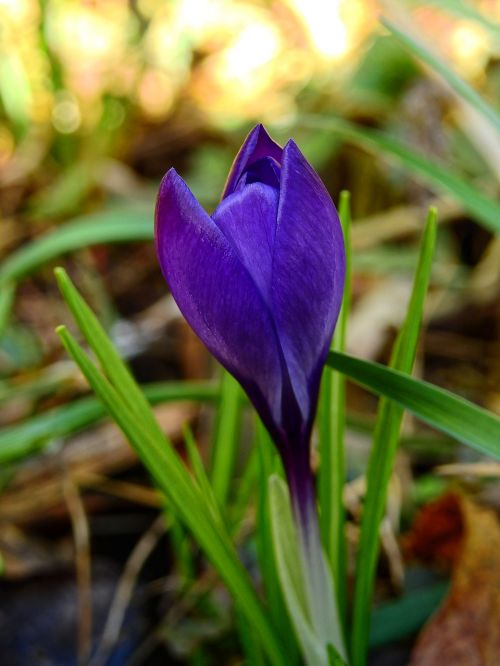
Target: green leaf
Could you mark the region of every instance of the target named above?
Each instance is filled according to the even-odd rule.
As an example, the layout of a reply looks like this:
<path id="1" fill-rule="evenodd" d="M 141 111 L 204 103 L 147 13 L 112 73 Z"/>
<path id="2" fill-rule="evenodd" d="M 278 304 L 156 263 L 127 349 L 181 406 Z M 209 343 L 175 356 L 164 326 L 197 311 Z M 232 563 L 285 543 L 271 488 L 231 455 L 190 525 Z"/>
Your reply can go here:
<path id="1" fill-rule="evenodd" d="M 230 483 L 233 476 L 236 454 L 239 442 L 239 434 L 242 396 L 242 392 L 238 383 L 225 369 L 222 374 L 220 393 L 220 400 L 217 415 L 217 424 L 213 448 L 211 477 L 215 496 L 220 506 L 224 508 L 228 495 Z"/>
<path id="2" fill-rule="evenodd" d="M 0 284 L 10 281 L 16 281 L 35 271 L 43 265 L 69 252 L 97 244 L 153 240 L 154 232 L 152 220 L 152 210 L 148 207 L 134 205 L 126 208 L 117 208 L 99 213 L 78 218 L 40 236 L 11 254 L 2 264 L 0 268 Z"/>
<path id="3" fill-rule="evenodd" d="M 222 526 L 224 525 L 223 517 L 212 486 L 206 472 L 205 467 L 189 424 L 185 424 L 183 431 L 184 439 L 192 469 L 199 486 L 201 492 L 205 498 L 207 506 L 207 510 L 210 511 L 215 522 Z"/>
<path id="4" fill-rule="evenodd" d="M 403 407 L 384 398 L 380 402 L 366 477 L 366 493 L 362 518 L 360 540 L 356 564 L 356 571 L 351 642 L 351 654 L 354 666 L 365 665 L 369 633 L 370 610 L 379 545 L 379 531 L 385 508 L 388 483 L 393 469 L 403 413 Z M 436 210 L 430 209 L 421 244 L 419 259 L 405 321 L 394 347 L 390 365 L 403 372 L 410 373 L 414 363 L 426 292 L 429 284 L 436 237 Z"/>
<path id="5" fill-rule="evenodd" d="M 397 26 L 387 19 L 382 18 L 381 23 L 414 55 L 426 63 L 446 81 L 459 97 L 466 101 L 487 120 L 493 131 L 500 132 L 500 116 L 497 111 L 493 108 L 465 81 L 458 76 L 454 71 L 450 69 L 446 62 L 423 43 Z"/>
<path id="6" fill-rule="evenodd" d="M 222 525 L 215 521 L 211 512 L 207 510 L 206 499 L 184 465 L 171 443 L 167 441 L 153 415 L 150 406 L 95 317 L 76 290 L 63 270 L 58 268 L 57 279 L 64 297 L 89 345 L 98 358 L 108 379 L 102 375 L 64 327 L 59 327 L 58 332 L 67 350 L 76 362 L 92 387 L 129 440 L 177 515 L 190 530 L 228 587 L 248 621 L 253 627 L 271 663 L 281 666 L 288 663 L 286 647 L 279 640 L 273 626 L 257 598 L 248 574 L 238 559 L 229 535 Z"/>
<path id="7" fill-rule="evenodd" d="M 314 128 L 327 128 L 354 143 L 377 153 L 381 152 L 396 158 L 403 167 L 416 175 L 429 185 L 450 194 L 479 222 L 488 229 L 495 233 L 500 232 L 500 205 L 493 199 L 484 194 L 452 171 L 446 165 L 437 163 L 414 151 L 403 143 L 381 131 L 359 127 L 342 119 L 315 115 L 305 115 L 300 116 L 299 125 Z"/>
<path id="8" fill-rule="evenodd" d="M 424 422 L 479 451 L 496 459 L 500 459 L 500 417 L 446 390 L 424 381 L 413 378 L 377 363 L 365 361 L 350 356 L 346 354 L 330 353 L 327 361 L 330 366 L 345 374 L 349 378 L 375 393 L 386 397 L 399 404 Z"/>
<path id="9" fill-rule="evenodd" d="M 345 630 L 347 623 L 347 571 L 346 567 L 347 549 L 345 535 L 345 513 L 343 501 L 343 492 L 345 481 L 344 438 L 346 417 L 345 410 L 345 379 L 343 375 L 326 367 L 323 373 L 318 413 L 319 417 L 319 447 L 320 453 L 319 486 L 320 522 L 323 541 L 331 567 L 337 593 L 337 601 L 342 624 Z M 350 221 L 349 192 L 341 192 L 339 215 L 343 227 L 346 252 L 346 274 L 343 301 L 331 347 L 332 351 L 344 351 L 345 345 L 348 313 L 350 304 Z"/>
<path id="10" fill-rule="evenodd" d="M 86 397 L 74 401 L 63 406 L 51 409 L 24 420 L 18 424 L 0 430 L 0 464 L 11 462 L 22 458 L 40 448 L 47 442 L 59 437 L 65 437 L 93 425 L 106 416 L 106 410 L 98 399 L 94 397 Z M 142 387 L 146 397 L 153 404 L 188 400 L 204 402 L 217 400 L 218 390 L 215 384 L 208 382 L 165 382 L 147 385 Z"/>
<path id="11" fill-rule="evenodd" d="M 290 662 L 291 666 L 299 661 L 299 651 L 293 635 L 293 629 L 286 608 L 277 568 L 277 562 L 273 554 L 273 537 L 269 498 L 269 479 L 273 474 L 283 479 L 284 475 L 282 464 L 270 435 L 258 417 L 255 419 L 256 425 L 256 436 L 255 449 L 258 455 L 259 475 L 256 522 L 256 542 L 259 567 L 263 582 L 267 602 L 274 622 L 279 631 L 282 638 L 290 646 L 294 659 Z"/>
<path id="12" fill-rule="evenodd" d="M 9 318 L 13 304 L 15 292 L 15 286 L 13 282 L 8 282 L 5 284 L 0 286 L 0 336 L 2 335 Z"/>
<path id="13" fill-rule="evenodd" d="M 374 609 L 372 616 L 369 644 L 373 649 L 415 634 L 438 608 L 449 589 L 449 582 L 440 582 L 420 588 L 408 593 L 395 601 L 386 603 Z"/>

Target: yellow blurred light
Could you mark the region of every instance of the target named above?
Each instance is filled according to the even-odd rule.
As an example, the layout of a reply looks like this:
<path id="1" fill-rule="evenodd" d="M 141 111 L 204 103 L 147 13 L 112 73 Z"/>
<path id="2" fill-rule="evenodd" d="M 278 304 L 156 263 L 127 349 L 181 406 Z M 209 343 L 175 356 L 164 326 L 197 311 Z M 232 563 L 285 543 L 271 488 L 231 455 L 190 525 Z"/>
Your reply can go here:
<path id="1" fill-rule="evenodd" d="M 57 34 L 53 33 L 53 40 L 56 46 L 66 54 L 73 58 L 82 57 L 97 61 L 111 53 L 116 40 L 116 26 L 97 12 L 90 11 L 77 6 L 67 7 L 58 17 Z"/>
<path id="2" fill-rule="evenodd" d="M 28 21 L 36 16 L 37 16 L 37 5 L 36 0 L 0 0 L 0 16 L 4 16 L 9 20 L 18 23 Z"/>
<path id="3" fill-rule="evenodd" d="M 464 74 L 468 76 L 476 76 L 482 74 L 489 51 L 489 41 L 484 31 L 480 28 L 467 23 L 461 23 L 453 31 L 451 35 L 450 44 L 452 55 L 457 61 L 457 65 Z"/>
<path id="4" fill-rule="evenodd" d="M 75 132 L 80 127 L 81 121 L 81 116 L 80 109 L 76 100 L 73 96 L 67 93 L 62 93 L 57 99 L 52 111 L 52 122 L 55 129 L 61 133 L 68 134 Z"/>
<path id="5" fill-rule="evenodd" d="M 225 3 L 220 0 L 183 0 L 178 5 L 177 12 L 175 18 L 182 30 L 185 29 L 195 37 L 200 37 L 210 31 L 215 27 L 220 28 L 229 17 L 227 16 L 229 7 L 224 7 Z"/>
<path id="6" fill-rule="evenodd" d="M 168 77 L 164 72 L 152 69 L 145 72 L 140 82 L 138 92 L 139 102 L 146 113 L 153 118 L 159 118 L 165 115 L 171 108 L 174 99 L 173 90 Z"/>
<path id="7" fill-rule="evenodd" d="M 256 84 L 255 77 L 260 75 L 259 69 L 269 63 L 279 54 L 281 45 L 279 34 L 271 24 L 259 23 L 254 23 L 244 27 L 231 46 L 225 51 L 222 64 L 221 73 L 224 78 L 238 80 L 243 84 Z"/>
<path id="8" fill-rule="evenodd" d="M 341 0 L 288 0 L 291 7 L 301 18 L 305 26 L 314 49 L 318 54 L 326 59 L 338 59 L 348 51 L 348 33 L 347 28 L 341 16 Z"/>

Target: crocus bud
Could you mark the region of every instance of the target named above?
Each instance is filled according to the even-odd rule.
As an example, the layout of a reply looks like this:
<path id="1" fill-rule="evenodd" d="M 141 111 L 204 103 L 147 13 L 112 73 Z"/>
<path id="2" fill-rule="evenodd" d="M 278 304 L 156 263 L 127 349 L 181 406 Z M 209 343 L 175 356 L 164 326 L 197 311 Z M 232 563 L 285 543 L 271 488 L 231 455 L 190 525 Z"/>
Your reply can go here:
<path id="1" fill-rule="evenodd" d="M 345 270 L 343 236 L 337 213 L 331 198 L 317 174 L 292 139 L 282 148 L 271 139 L 261 124 L 250 132 L 239 152 L 228 177 L 222 200 L 211 216 L 205 212 L 184 182 L 172 168 L 161 182 L 156 209 L 156 244 L 160 265 L 178 306 L 191 326 L 215 357 L 242 385 L 272 437 L 282 457 L 296 509 L 310 498 L 309 444 L 322 371 L 341 304 Z"/>

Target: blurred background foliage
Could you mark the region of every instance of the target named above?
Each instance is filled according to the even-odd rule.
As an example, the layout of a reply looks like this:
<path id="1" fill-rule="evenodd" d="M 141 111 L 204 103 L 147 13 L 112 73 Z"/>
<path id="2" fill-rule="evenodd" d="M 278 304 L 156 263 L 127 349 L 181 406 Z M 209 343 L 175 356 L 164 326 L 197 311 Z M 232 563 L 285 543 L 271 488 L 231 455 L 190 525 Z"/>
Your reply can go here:
<path id="1" fill-rule="evenodd" d="M 160 275 L 151 241 L 154 198 L 162 173 L 175 165 L 208 210 L 216 205 L 231 161 L 246 132 L 256 122 L 264 122 L 279 141 L 293 135 L 321 174 L 335 201 L 343 188 L 353 193 L 354 305 L 347 348 L 356 355 L 384 361 L 404 314 L 427 205 L 437 205 L 440 215 L 439 247 L 426 314 L 426 329 L 419 356 L 419 374 L 500 413 L 500 256 L 498 202 L 500 167 L 500 136 L 482 115 L 378 21 L 381 14 L 425 45 L 494 107 L 500 98 L 500 5 L 494 0 L 389 1 L 355 0 L 0 0 L 0 426 L 0 547 L 6 579 L 27 581 L 35 574 L 64 571 L 85 548 L 78 539 L 78 525 L 88 524 L 101 591 L 119 576 L 113 567 L 99 569 L 99 558 L 122 564 L 160 503 L 137 469 L 132 453 L 107 425 L 95 425 L 103 415 L 72 363 L 67 360 L 52 329 L 69 318 L 55 288 L 52 268 L 63 261 L 142 382 L 207 378 L 207 356 L 181 322 Z M 415 508 L 465 475 L 477 493 L 499 508 L 496 467 L 475 474 L 476 456 L 406 419 L 403 450 L 390 500 L 393 533 L 407 524 Z M 349 392 L 350 422 L 349 475 L 353 482 L 349 506 L 354 538 L 360 499 L 358 479 L 363 470 L 376 401 L 353 386 Z M 192 654 L 199 642 L 227 635 L 227 608 L 223 605 L 211 620 L 165 623 L 159 640 L 177 655 Z M 159 407 L 162 424 L 174 439 L 187 419 L 194 423 L 200 448 L 207 456 L 211 410 L 179 402 Z M 384 546 L 388 565 L 381 582 L 381 596 L 402 586 L 401 556 L 390 540 Z M 30 603 L 43 605 L 50 593 L 62 595 L 60 581 L 53 587 L 42 577 L 43 592 L 27 585 L 21 589 Z M 432 472 L 437 462 L 464 465 L 458 472 Z M 0 627 L 26 621 L 19 608 L 8 622 L 3 609 Z M 12 666 L 26 662 L 4 638 Z M 386 138 L 406 147 L 406 159 L 400 160 Z M 442 188 L 438 179 L 451 172 L 454 182 Z M 148 578 L 166 574 L 156 561 Z M 209 386 L 202 400 L 214 400 L 213 387 Z M 418 170 L 415 155 L 426 160 Z M 155 401 L 167 399 L 160 389 Z M 5 588 L 7 601 L 15 588 Z"/>

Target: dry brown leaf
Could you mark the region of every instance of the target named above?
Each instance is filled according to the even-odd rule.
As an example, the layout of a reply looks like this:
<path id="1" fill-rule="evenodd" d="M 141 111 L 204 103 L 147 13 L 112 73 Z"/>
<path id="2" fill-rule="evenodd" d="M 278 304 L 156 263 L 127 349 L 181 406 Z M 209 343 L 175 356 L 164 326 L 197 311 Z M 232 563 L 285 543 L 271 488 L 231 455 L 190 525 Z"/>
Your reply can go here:
<path id="1" fill-rule="evenodd" d="M 464 526 L 460 495 L 449 493 L 436 500 L 425 505 L 416 517 L 409 534 L 405 535 L 403 542 L 403 549 L 407 559 L 416 559 L 426 564 L 436 565 L 448 569 L 459 557 L 461 550 L 465 526 Z"/>
<path id="2" fill-rule="evenodd" d="M 458 496 L 457 501 L 460 508 L 464 529 L 462 547 L 453 569 L 451 589 L 442 606 L 424 628 L 413 651 L 410 666 L 499 666 L 500 658 L 500 529 L 496 515 L 493 511 L 479 507 L 469 500 Z"/>

